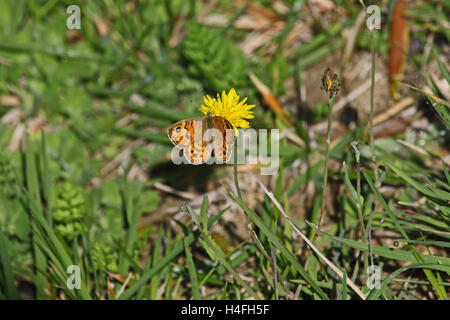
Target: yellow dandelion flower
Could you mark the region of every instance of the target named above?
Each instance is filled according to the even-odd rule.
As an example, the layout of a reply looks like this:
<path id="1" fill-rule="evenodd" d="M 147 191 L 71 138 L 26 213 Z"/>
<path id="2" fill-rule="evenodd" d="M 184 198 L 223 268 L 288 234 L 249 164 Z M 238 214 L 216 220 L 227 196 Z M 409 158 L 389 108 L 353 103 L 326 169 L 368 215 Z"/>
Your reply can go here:
<path id="1" fill-rule="evenodd" d="M 210 114 L 213 116 L 219 116 L 227 119 L 235 129 L 236 135 L 240 134 L 236 131 L 238 127 L 245 128 L 249 128 L 249 122 L 243 119 L 250 119 L 254 118 L 253 111 L 249 111 L 256 106 L 246 104 L 247 96 L 241 101 L 234 88 L 232 88 L 227 95 L 223 90 L 221 98 L 218 92 L 217 98 L 212 98 L 208 95 L 204 96 L 204 105 L 202 104 L 199 110 L 206 115 Z"/>

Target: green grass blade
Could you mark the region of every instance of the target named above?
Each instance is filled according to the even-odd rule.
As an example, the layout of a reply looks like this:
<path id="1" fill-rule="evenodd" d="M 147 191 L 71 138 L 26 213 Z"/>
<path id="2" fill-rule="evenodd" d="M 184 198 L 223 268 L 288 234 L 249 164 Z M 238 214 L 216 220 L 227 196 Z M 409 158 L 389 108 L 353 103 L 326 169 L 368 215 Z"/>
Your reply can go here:
<path id="1" fill-rule="evenodd" d="M 3 284 L 2 284 L 6 292 L 6 299 L 19 299 L 20 297 L 17 291 L 14 281 L 14 274 L 10 260 L 10 254 L 8 240 L 4 232 L 2 224 L 0 219 L 0 271 L 2 274 Z"/>
<path id="2" fill-rule="evenodd" d="M 439 58 L 436 46 L 432 44 L 431 49 L 432 51 L 435 59 L 441 72 L 449 85 L 450 85 L 450 75 L 444 64 Z"/>
<path id="3" fill-rule="evenodd" d="M 48 163 L 46 145 L 46 140 L 45 135 L 43 130 L 41 130 L 41 149 L 40 158 L 42 165 L 42 191 L 46 204 L 46 216 L 48 220 L 50 225 L 52 225 L 52 213 L 51 192 L 51 185 L 50 181 L 51 181 L 48 167 Z"/>
<path id="4" fill-rule="evenodd" d="M 347 274 L 345 270 L 343 270 L 342 285 L 342 300 L 347 300 Z"/>
<path id="5" fill-rule="evenodd" d="M 191 282 L 193 299 L 197 300 L 201 299 L 199 283 L 198 282 L 196 270 L 192 255 L 189 244 L 187 242 L 185 237 L 183 237 L 184 246 L 186 255 L 186 261 L 188 269 Z"/>
<path id="6" fill-rule="evenodd" d="M 134 201 L 133 197 L 130 193 L 129 187 L 125 179 L 124 181 L 123 192 L 124 206 L 128 224 L 128 228 L 125 252 L 127 254 L 123 254 L 119 263 L 119 274 L 126 274 L 130 264 L 130 259 L 133 255 L 133 249 L 137 236 L 137 225 L 139 217 L 139 213 L 136 209 L 134 205 Z"/>
<path id="7" fill-rule="evenodd" d="M 38 209 L 37 215 L 42 216 L 42 208 L 39 185 L 35 154 L 33 148 L 33 146 L 30 142 L 28 135 L 26 137 L 26 149 L 25 153 L 26 167 L 26 178 L 27 188 L 29 191 L 30 195 L 36 204 Z M 36 282 L 37 297 L 41 299 L 46 297 L 45 289 L 47 286 L 47 282 L 43 274 L 47 267 L 47 262 L 46 257 L 36 241 L 37 234 L 34 228 L 32 228 L 32 234 L 34 258 L 35 267 L 38 271 L 36 274 L 37 284 Z M 31 221 L 32 225 L 36 223 L 33 218 Z"/>
<path id="8" fill-rule="evenodd" d="M 404 171 L 399 168 L 395 165 L 389 162 L 385 162 L 387 166 L 407 182 L 419 191 L 425 195 L 430 197 L 439 199 L 443 201 L 448 201 L 450 198 L 450 193 L 446 192 L 446 191 L 435 188 L 426 187 L 423 183 L 421 183 L 413 178 Z"/>
<path id="9" fill-rule="evenodd" d="M 321 299 L 328 300 L 327 295 L 323 291 L 317 284 L 309 275 L 306 271 L 299 263 L 295 257 L 282 243 L 272 232 L 264 223 L 259 216 L 248 207 L 246 205 L 244 202 L 230 191 L 229 192 L 230 196 L 233 198 L 249 217 L 271 242 L 292 264 L 296 271 L 298 271 L 303 278 L 310 284 L 314 291 L 314 292 L 318 294 Z"/>
<path id="10" fill-rule="evenodd" d="M 155 275 L 163 269 L 180 254 L 184 251 L 184 242 L 179 239 L 172 249 L 162 258 L 158 260 L 156 264 L 152 265 L 151 269 L 144 270 L 141 278 L 134 283 L 127 289 L 122 294 L 119 299 L 121 300 L 125 300 L 129 299 L 143 286 Z M 186 242 L 190 245 L 199 238 L 199 233 L 190 232 L 186 237 Z M 216 215 L 210 218 L 208 224 L 210 226 L 219 219 L 228 208 L 226 208 Z"/>
<path id="11" fill-rule="evenodd" d="M 411 264 L 403 267 L 397 270 L 392 273 L 385 279 L 382 282 L 379 289 L 373 289 L 370 293 L 367 298 L 369 300 L 377 300 L 390 283 L 397 276 L 403 272 L 412 269 L 425 269 L 449 272 L 445 270 L 447 270 L 450 266 L 446 266 L 434 264 L 426 263 L 414 263 L 416 264 Z"/>
<path id="12" fill-rule="evenodd" d="M 206 194 L 203 198 L 200 210 L 200 223 L 198 226 L 198 227 L 203 229 L 203 232 L 207 232 L 208 228 L 208 206 L 209 202 L 208 197 Z"/>
<path id="13" fill-rule="evenodd" d="M 385 258 L 403 261 L 413 262 L 414 264 L 417 260 L 413 253 L 405 250 L 399 249 L 394 249 L 381 246 L 372 246 L 372 250 L 373 254 L 378 255 Z M 332 239 L 342 243 L 355 249 L 367 252 L 369 251 L 369 247 L 367 244 L 357 241 L 336 236 L 320 231 L 320 233 Z M 450 272 L 450 258 L 445 257 L 441 256 L 435 256 L 429 255 L 419 254 L 419 256 L 424 262 L 437 264 L 448 265 L 443 269 L 446 269 L 446 272 Z M 308 223 L 309 227 L 316 228 L 313 224 Z"/>
<path id="14" fill-rule="evenodd" d="M 162 226 L 160 226 L 155 244 L 153 250 L 153 256 L 152 265 L 156 265 L 160 257 L 161 250 L 162 244 L 163 231 Z M 151 281 L 150 296 L 152 300 L 156 300 L 157 298 L 157 293 L 159 286 L 160 279 L 159 274 L 157 274 L 151 278 Z"/>

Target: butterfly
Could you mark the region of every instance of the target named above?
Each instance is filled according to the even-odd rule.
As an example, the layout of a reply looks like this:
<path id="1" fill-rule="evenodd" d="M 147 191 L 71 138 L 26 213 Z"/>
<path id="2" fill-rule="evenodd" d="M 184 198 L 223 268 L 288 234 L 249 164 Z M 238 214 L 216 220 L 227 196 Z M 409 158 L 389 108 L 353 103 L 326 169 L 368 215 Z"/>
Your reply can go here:
<path id="1" fill-rule="evenodd" d="M 220 161 L 227 162 L 230 158 L 235 137 L 234 129 L 231 123 L 223 117 L 215 116 L 209 114 L 205 117 L 192 118 L 180 121 L 169 127 L 168 132 L 168 137 L 176 147 L 182 149 L 185 157 L 189 163 L 196 165 L 202 164 L 206 162 L 213 156 Z"/>

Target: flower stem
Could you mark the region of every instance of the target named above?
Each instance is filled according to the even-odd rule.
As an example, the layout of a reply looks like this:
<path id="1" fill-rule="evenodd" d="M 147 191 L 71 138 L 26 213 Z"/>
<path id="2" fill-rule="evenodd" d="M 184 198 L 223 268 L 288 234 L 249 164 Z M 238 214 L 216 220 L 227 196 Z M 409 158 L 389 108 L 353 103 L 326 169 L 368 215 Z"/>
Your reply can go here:
<path id="1" fill-rule="evenodd" d="M 370 104 L 370 122 L 369 127 L 370 137 L 371 159 L 375 166 L 374 169 L 374 178 L 376 182 L 378 181 L 378 177 L 376 161 L 374 149 L 374 136 L 373 131 L 374 99 L 374 85 L 375 79 L 374 81 L 375 75 L 375 47 L 374 32 L 376 31 L 371 31 L 372 53 L 371 76 Z"/>
<path id="2" fill-rule="evenodd" d="M 239 186 L 237 172 L 237 149 L 238 151 L 237 144 L 237 137 L 234 144 L 234 152 L 233 150 L 234 156 L 234 177 L 235 185 L 237 192 L 238 197 L 242 199 L 242 198 Z"/>
<path id="3" fill-rule="evenodd" d="M 328 120 L 327 133 L 326 148 L 325 169 L 324 178 L 323 176 L 322 194 L 320 215 L 318 225 L 318 230 L 320 230 L 320 228 L 322 221 L 325 209 L 325 205 L 326 201 L 325 197 L 328 177 L 328 166 L 330 149 L 331 139 L 331 134 L 332 114 L 333 101 L 334 95 L 330 95 L 328 105 Z"/>
<path id="4" fill-rule="evenodd" d="M 361 198 L 362 200 L 361 191 L 361 177 L 360 172 L 361 174 L 360 159 L 360 152 L 355 141 L 354 143 L 353 141 L 352 146 L 355 152 L 355 156 L 356 160 L 357 168 L 356 167 L 357 173 L 357 197 L 356 201 L 358 217 L 360 224 L 361 231 L 361 235 L 363 240 L 363 242 L 368 242 L 368 240 L 366 230 L 364 224 L 364 219 L 362 209 L 362 203 Z M 368 254 L 369 253 L 365 252 L 363 253 L 364 257 L 364 270 L 368 270 Z"/>

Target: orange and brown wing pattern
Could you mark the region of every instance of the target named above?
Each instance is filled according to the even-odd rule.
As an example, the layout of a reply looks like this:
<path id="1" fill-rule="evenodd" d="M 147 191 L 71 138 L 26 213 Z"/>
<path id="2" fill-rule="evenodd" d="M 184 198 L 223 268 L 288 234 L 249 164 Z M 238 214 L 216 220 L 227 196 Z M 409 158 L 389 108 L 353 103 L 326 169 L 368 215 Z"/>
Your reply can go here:
<path id="1" fill-rule="evenodd" d="M 207 141 L 203 141 L 203 133 L 206 127 L 206 120 L 203 118 L 193 118 L 180 121 L 171 126 L 168 130 L 169 139 L 173 142 L 176 147 L 183 149 L 185 158 L 191 163 L 196 165 L 204 163 L 210 158 L 211 154 Z"/>
<path id="2" fill-rule="evenodd" d="M 189 132 L 193 132 L 194 119 L 190 119 L 184 120 L 178 122 L 171 126 L 168 130 L 168 134 L 169 138 L 176 147 L 183 149 L 190 146 L 193 135 Z"/>
<path id="3" fill-rule="evenodd" d="M 223 162 L 227 162 L 229 160 L 232 153 L 232 146 L 235 140 L 235 134 L 234 129 L 230 122 L 226 119 L 222 117 L 214 117 L 213 120 L 214 127 L 219 130 L 222 135 L 222 140 L 214 144 L 214 150 L 216 158 L 222 160 Z"/>
<path id="4" fill-rule="evenodd" d="M 211 154 L 210 147 L 208 143 L 206 142 L 201 143 L 203 144 L 195 144 L 193 143 L 189 148 L 185 148 L 184 151 L 185 156 L 189 161 L 191 163 L 197 165 L 205 163 L 210 158 Z"/>
<path id="5" fill-rule="evenodd" d="M 213 147 L 214 149 L 214 157 L 226 163 L 230 158 L 232 152 L 232 148 L 235 138 L 234 128 L 228 120 L 222 117 L 214 117 L 210 118 L 194 118 L 180 121 L 169 127 L 168 132 L 169 138 L 175 146 L 183 150 L 185 158 L 191 163 L 196 165 L 205 163 L 210 159 Z M 209 129 L 218 129 L 220 139 L 215 139 L 211 140 L 210 136 L 204 134 Z M 210 127 L 212 123 L 213 128 Z"/>

